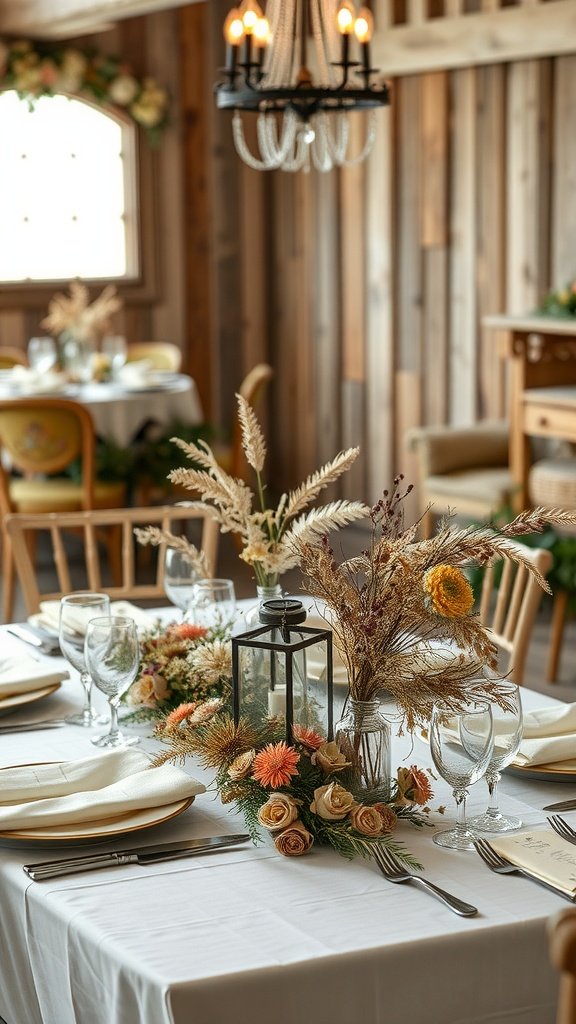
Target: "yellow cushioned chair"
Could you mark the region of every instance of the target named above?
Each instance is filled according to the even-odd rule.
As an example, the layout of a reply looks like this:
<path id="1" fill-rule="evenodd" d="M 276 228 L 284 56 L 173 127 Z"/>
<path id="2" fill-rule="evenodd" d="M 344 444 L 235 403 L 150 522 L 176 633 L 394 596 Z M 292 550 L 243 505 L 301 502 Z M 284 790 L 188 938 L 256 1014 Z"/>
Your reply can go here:
<path id="1" fill-rule="evenodd" d="M 182 361 L 182 352 L 174 343 L 149 341 L 148 342 L 130 343 L 127 348 L 127 363 L 145 359 L 149 361 L 154 369 L 179 372 Z"/>
<path id="2" fill-rule="evenodd" d="M 2 514 L 3 568 L 3 609 L 5 621 L 10 621 L 13 613 L 14 583 L 15 579 L 11 542 L 4 525 L 5 516 L 12 513 L 41 513 L 116 508 L 125 505 L 125 486 L 123 482 L 100 482 L 95 480 L 95 434 L 92 419 L 88 411 L 78 403 L 52 398 L 29 398 L 0 402 L 0 510 Z M 77 457 L 81 458 L 81 479 L 79 484 L 67 477 L 51 476 L 63 472 Z M 109 537 L 111 559 L 114 554 L 114 539 L 112 533 Z M 6 469 L 8 465 L 22 476 L 14 476 Z"/>
<path id="3" fill-rule="evenodd" d="M 0 370 L 10 369 L 17 365 L 28 365 L 27 357 L 25 353 L 19 349 L 8 347 L 0 347 Z"/>

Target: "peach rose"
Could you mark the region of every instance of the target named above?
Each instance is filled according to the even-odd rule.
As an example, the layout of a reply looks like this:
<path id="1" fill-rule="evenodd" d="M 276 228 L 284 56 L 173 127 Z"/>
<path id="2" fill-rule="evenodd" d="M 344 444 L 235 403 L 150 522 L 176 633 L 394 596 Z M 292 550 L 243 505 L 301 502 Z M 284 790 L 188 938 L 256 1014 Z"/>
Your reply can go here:
<path id="1" fill-rule="evenodd" d="M 395 829 L 398 819 L 396 814 L 392 808 L 388 805 L 383 803 L 378 803 L 373 805 L 374 810 L 377 810 L 382 820 L 383 832 L 391 832 Z"/>
<path id="2" fill-rule="evenodd" d="M 168 698 L 171 693 L 162 675 L 145 673 L 132 685 L 126 699 L 131 706 L 143 705 L 150 708 L 156 708 L 158 703 Z"/>
<path id="3" fill-rule="evenodd" d="M 283 855 L 288 857 L 293 856 L 300 856 L 306 853 L 312 845 L 314 840 L 312 835 L 305 827 L 301 821 L 298 819 L 290 825 L 275 837 L 274 842 L 277 850 Z"/>
<path id="4" fill-rule="evenodd" d="M 346 760 L 346 758 L 335 741 L 324 742 L 314 753 L 311 757 L 311 762 L 321 768 L 327 774 L 341 771 L 350 766 L 350 762 Z"/>
<path id="5" fill-rule="evenodd" d="M 327 785 L 317 788 L 314 792 L 314 799 L 310 806 L 310 810 L 326 820 L 342 820 L 357 806 L 353 795 L 337 783 L 333 782 Z"/>
<path id="6" fill-rule="evenodd" d="M 352 826 L 359 832 L 367 836 L 378 836 L 382 834 L 383 830 L 383 821 L 381 816 L 376 808 L 372 806 L 360 804 L 355 807 L 351 812 L 350 818 Z"/>
<path id="7" fill-rule="evenodd" d="M 298 818 L 300 801 L 296 801 L 287 794 L 280 792 L 273 794 L 260 808 L 257 815 L 260 825 L 269 831 L 276 831 L 284 829 L 293 823 Z"/>

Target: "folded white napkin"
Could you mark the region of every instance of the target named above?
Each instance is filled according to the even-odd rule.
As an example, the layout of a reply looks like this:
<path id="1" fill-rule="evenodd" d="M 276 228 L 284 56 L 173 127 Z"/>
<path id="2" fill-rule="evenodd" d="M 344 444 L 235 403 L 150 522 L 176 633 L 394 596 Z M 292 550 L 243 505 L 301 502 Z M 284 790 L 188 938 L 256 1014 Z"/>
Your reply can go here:
<path id="1" fill-rule="evenodd" d="M 0 657 L 0 700 L 20 694 L 37 690 L 50 685 L 58 683 L 70 676 L 66 670 L 50 670 L 45 663 L 41 663 L 25 655 L 15 655 Z"/>
<path id="2" fill-rule="evenodd" d="M 8 768 L 1 772 L 0 830 L 36 828 L 121 817 L 138 809 L 157 807 L 195 796 L 205 791 L 205 786 L 180 769 L 168 763 L 158 768 L 152 768 L 148 757 L 141 752 L 123 749 L 76 761 Z"/>
<path id="3" fill-rule="evenodd" d="M 523 738 L 514 763 L 521 766 L 546 764 L 576 758 L 576 704 L 563 704 L 525 712 L 523 716 Z"/>
<path id="4" fill-rule="evenodd" d="M 123 366 L 117 375 L 116 381 L 126 387 L 134 387 L 145 386 L 149 383 L 154 373 L 153 363 L 147 359 L 135 360 Z"/>
<path id="5" fill-rule="evenodd" d="M 67 385 L 67 382 L 63 375 L 55 371 L 46 371 L 42 372 L 23 366 L 15 366 L 12 371 L 11 376 L 11 383 L 31 394 L 41 394 L 57 393 L 65 389 Z"/>
<path id="6" fill-rule="evenodd" d="M 128 601 L 111 602 L 110 608 L 112 616 L 123 616 L 132 618 L 135 622 L 139 633 L 147 632 L 153 625 L 155 617 Z M 59 600 L 40 602 L 40 611 L 29 618 L 31 623 L 58 635 L 60 618 L 60 601 Z M 79 613 L 77 623 L 77 631 L 84 633 L 86 626 L 86 616 Z"/>

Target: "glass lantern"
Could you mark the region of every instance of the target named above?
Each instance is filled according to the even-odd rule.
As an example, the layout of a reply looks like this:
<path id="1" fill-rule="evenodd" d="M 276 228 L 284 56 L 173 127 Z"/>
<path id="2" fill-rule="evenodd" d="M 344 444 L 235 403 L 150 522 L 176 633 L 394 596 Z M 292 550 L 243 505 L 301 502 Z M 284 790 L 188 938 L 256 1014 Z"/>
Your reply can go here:
<path id="1" fill-rule="evenodd" d="M 261 626 L 232 638 L 233 707 L 235 723 L 242 716 L 257 724 L 271 718 L 284 719 L 287 744 L 293 743 L 293 726 L 312 729 L 331 740 L 333 736 L 333 681 L 332 636 L 331 630 L 305 626 L 306 612 L 301 601 L 294 599 L 275 599 L 262 603 L 259 614 Z"/>

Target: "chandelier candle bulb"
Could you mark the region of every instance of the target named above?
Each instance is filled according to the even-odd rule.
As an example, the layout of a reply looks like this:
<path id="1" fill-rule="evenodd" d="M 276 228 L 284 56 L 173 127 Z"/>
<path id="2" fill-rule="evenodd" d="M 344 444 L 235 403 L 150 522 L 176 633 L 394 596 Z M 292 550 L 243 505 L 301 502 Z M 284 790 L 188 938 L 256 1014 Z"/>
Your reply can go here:
<path id="1" fill-rule="evenodd" d="M 223 31 L 226 44 L 226 72 L 231 76 L 231 80 L 235 76 L 238 53 L 240 45 L 244 38 L 244 27 L 240 13 L 237 8 L 232 8 L 225 21 Z"/>
<path id="2" fill-rule="evenodd" d="M 363 72 L 367 82 L 371 69 L 370 44 L 373 34 L 373 19 L 371 11 L 364 7 L 361 10 L 354 24 L 354 33 L 360 45 L 362 60 Z"/>

